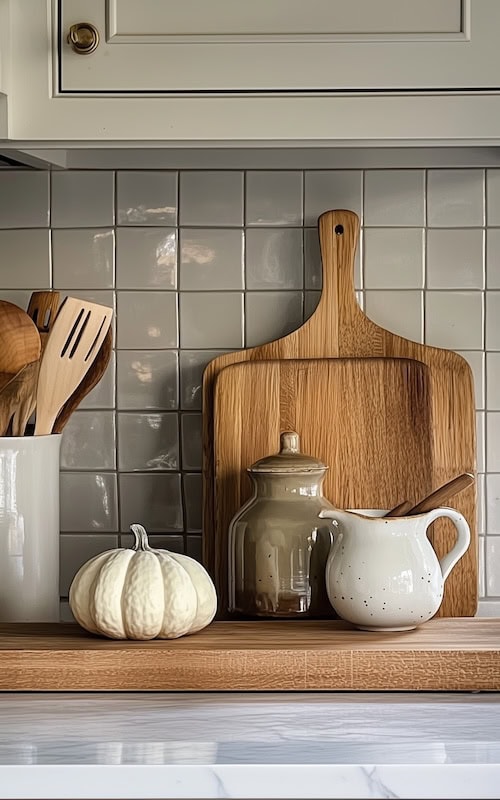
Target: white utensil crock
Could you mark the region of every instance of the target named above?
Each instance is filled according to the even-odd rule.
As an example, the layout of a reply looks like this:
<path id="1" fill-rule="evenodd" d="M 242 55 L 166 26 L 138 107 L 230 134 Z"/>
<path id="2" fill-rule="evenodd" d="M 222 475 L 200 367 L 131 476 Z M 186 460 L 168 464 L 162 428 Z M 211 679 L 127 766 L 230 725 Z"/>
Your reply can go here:
<path id="1" fill-rule="evenodd" d="M 44 436 L 0 437 L 0 622 L 59 622 L 59 478 L 61 433 Z"/>
<path id="2" fill-rule="evenodd" d="M 387 511 L 371 509 L 351 511 L 339 510 L 321 510 L 319 517 L 332 519 L 337 523 L 326 569 L 326 586 L 330 602 L 339 616 L 364 630 L 383 631 L 411 630 L 434 616 L 442 603 L 445 581 L 453 567 L 466 551 L 470 542 L 470 530 L 465 518 L 454 509 L 442 507 L 416 516 L 381 518 Z M 439 517 L 450 518 L 457 530 L 457 540 L 452 550 L 439 560 L 426 534 L 428 527 Z"/>

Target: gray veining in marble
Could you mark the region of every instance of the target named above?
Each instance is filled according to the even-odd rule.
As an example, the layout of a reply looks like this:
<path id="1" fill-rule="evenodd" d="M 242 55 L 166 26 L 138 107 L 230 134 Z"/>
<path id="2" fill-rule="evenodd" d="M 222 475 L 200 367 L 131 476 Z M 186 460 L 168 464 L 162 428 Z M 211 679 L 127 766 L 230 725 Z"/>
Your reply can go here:
<path id="1" fill-rule="evenodd" d="M 117 798 L 282 798 L 365 797 L 438 798 L 500 797 L 500 694 L 261 694 L 42 694 L 0 694 L 0 798 Z"/>

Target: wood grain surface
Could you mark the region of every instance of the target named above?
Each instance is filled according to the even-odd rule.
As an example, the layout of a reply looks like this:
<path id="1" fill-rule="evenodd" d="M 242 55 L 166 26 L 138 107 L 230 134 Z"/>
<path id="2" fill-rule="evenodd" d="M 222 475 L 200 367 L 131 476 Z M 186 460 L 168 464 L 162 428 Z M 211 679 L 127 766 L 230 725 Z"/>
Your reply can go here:
<path id="1" fill-rule="evenodd" d="M 221 570 L 220 552 L 221 544 L 215 526 L 214 394 L 215 380 L 223 368 L 236 363 L 277 359 L 394 357 L 415 359 L 427 365 L 430 372 L 432 402 L 434 475 L 436 488 L 463 472 L 475 473 L 476 461 L 474 394 L 472 372 L 467 362 L 454 352 L 410 341 L 380 327 L 367 318 L 356 302 L 353 277 L 355 251 L 359 236 L 359 219 L 352 211 L 328 211 L 318 219 L 323 267 L 323 289 L 319 304 L 314 314 L 302 327 L 283 338 L 258 347 L 225 354 L 213 360 L 205 369 L 203 385 L 203 532 L 204 562 L 214 578 L 221 598 L 226 596 L 227 574 Z M 471 546 L 447 579 L 441 613 L 446 616 L 465 616 L 474 614 L 477 607 L 477 556 L 476 493 L 474 484 L 449 503 L 464 514 L 471 528 Z M 454 540 L 454 529 L 447 519 L 435 524 L 434 542 L 439 556 L 450 549 Z M 407 498 L 403 496 L 394 500 L 401 502 Z M 382 504 L 390 508 L 390 502 Z"/>
<path id="2" fill-rule="evenodd" d="M 500 691 L 500 619 L 432 619 L 414 631 L 392 634 L 357 631 L 342 621 L 294 621 L 216 622 L 198 634 L 168 641 L 133 642 L 108 640 L 90 635 L 76 625 L 0 624 L 0 691 L 147 691 L 378 690 Z"/>
<path id="3" fill-rule="evenodd" d="M 324 494 L 338 508 L 392 508 L 403 496 L 414 502 L 429 493 L 437 480 L 433 450 L 433 435 L 429 371 L 427 366 L 415 360 L 370 358 L 366 359 L 297 359 L 251 362 L 229 366 L 221 371 L 215 384 L 214 443 L 215 466 L 216 572 L 219 581 L 220 607 L 226 608 L 226 582 L 222 579 L 228 572 L 228 529 L 232 517 L 253 492 L 246 470 L 256 460 L 279 450 L 280 431 L 291 430 L 299 432 L 302 453 L 312 454 L 329 466 L 324 483 Z"/>

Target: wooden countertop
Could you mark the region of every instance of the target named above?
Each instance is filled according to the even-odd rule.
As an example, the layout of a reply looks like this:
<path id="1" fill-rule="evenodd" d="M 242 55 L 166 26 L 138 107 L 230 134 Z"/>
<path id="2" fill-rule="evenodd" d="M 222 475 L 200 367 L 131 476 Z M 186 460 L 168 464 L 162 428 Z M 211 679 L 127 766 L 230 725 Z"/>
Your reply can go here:
<path id="1" fill-rule="evenodd" d="M 280 621 L 216 622 L 198 634 L 174 640 L 156 640 L 144 642 L 110 640 L 93 636 L 72 624 L 0 624 L 0 691 L 182 691 L 377 690 L 500 691 L 500 619 L 456 618 L 435 618 L 413 631 L 400 633 L 362 632 L 341 621 Z"/>

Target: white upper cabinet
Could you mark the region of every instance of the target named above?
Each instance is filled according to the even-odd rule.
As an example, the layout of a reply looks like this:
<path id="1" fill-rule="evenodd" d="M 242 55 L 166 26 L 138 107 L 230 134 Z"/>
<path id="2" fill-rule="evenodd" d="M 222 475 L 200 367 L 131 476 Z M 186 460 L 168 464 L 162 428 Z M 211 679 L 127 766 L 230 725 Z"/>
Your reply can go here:
<path id="1" fill-rule="evenodd" d="M 61 60 L 60 92 L 170 92 L 351 92 L 472 90 L 497 88 L 500 71 L 500 0 L 198 0 L 59 0 L 60 12 L 59 56 Z M 91 55 L 79 56 L 66 41 L 72 24 L 91 23 L 99 32 L 99 44 Z"/>
<path id="2" fill-rule="evenodd" d="M 453 144 L 500 145 L 500 0 L 215 0 L 0 0 L 0 139 L 56 147 L 112 145 L 168 146 L 366 146 Z"/>

